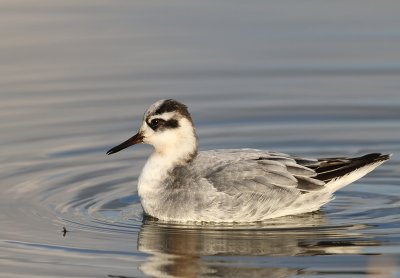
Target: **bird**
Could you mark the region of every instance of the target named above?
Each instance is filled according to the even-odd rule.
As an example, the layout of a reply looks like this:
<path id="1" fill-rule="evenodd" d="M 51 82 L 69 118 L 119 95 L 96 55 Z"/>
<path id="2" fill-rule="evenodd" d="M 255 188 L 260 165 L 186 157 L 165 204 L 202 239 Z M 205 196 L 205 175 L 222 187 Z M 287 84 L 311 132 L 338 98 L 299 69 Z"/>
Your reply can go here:
<path id="1" fill-rule="evenodd" d="M 186 105 L 174 99 L 163 99 L 152 104 L 144 113 L 143 122 L 136 135 L 107 151 L 108 155 L 116 153 L 130 146 L 141 143 L 148 144 L 154 148 L 143 168 L 138 180 L 138 193 L 145 215 L 166 222 L 235 223 L 264 222 L 272 218 L 294 215 L 316 211 L 334 198 L 333 193 L 367 174 L 389 159 L 392 154 L 371 153 L 358 157 L 304 158 L 279 152 L 254 149 L 223 149 L 199 151 L 196 130 L 191 116 Z"/>

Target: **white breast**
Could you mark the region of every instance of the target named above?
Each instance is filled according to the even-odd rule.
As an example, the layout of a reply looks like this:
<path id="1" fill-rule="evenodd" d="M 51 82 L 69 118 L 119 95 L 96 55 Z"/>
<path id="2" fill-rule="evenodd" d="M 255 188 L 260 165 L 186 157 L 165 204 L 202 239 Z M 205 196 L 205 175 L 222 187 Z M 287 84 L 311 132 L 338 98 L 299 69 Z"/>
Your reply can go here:
<path id="1" fill-rule="evenodd" d="M 152 215 L 156 215 L 153 213 L 160 205 L 158 201 L 164 190 L 163 181 L 166 179 L 171 166 L 171 162 L 167 159 L 156 153 L 153 153 L 149 158 L 145 165 L 139 178 L 138 185 L 138 192 L 143 208 L 146 213 Z"/>

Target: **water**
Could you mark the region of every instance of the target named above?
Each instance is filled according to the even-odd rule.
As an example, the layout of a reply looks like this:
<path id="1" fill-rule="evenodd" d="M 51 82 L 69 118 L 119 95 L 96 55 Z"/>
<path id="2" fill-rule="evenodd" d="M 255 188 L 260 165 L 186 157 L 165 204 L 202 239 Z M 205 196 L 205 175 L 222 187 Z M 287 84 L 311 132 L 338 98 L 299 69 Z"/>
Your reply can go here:
<path id="1" fill-rule="evenodd" d="M 0 165 L 0 277 L 360 277 L 400 277 L 400 186 L 399 182 L 400 120 L 400 4 L 396 1 L 284 1 L 38 1 L 2 1 L 0 5 L 0 142 L 1 148 Z M 151 150 L 149 146 L 138 146 L 110 157 L 104 152 L 135 132 L 148 105 L 161 98 L 176 98 L 188 105 L 197 125 L 201 149 L 249 147 L 274 150 L 305 156 L 357 155 L 376 151 L 394 154 L 393 158 L 368 176 L 337 193 L 336 199 L 315 213 L 273 220 L 269 223 L 237 226 L 174 226 L 143 219 L 136 186 L 138 176 Z"/>

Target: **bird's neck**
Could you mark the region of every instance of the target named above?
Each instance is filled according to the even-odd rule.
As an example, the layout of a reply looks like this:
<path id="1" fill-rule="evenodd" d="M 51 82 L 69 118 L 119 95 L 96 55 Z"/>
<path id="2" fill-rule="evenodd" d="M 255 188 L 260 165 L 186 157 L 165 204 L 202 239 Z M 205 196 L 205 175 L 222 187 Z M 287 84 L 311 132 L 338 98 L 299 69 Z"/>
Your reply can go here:
<path id="1" fill-rule="evenodd" d="M 172 170 L 179 166 L 183 166 L 191 162 L 197 155 L 197 137 L 193 128 L 192 131 L 185 134 L 179 134 L 173 138 L 166 138 L 154 146 L 154 151 L 149 158 L 144 167 L 140 176 L 138 185 L 139 193 L 152 190 L 154 192 L 162 189 L 162 184 Z"/>

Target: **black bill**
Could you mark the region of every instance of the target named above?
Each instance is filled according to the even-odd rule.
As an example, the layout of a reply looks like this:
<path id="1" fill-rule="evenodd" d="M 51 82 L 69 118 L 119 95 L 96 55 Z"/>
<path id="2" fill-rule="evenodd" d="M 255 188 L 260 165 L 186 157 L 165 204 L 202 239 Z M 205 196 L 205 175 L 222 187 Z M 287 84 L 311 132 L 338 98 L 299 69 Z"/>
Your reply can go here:
<path id="1" fill-rule="evenodd" d="M 114 147 L 108 151 L 107 152 L 108 155 L 116 153 L 130 146 L 143 142 L 143 135 L 139 133 L 138 133 L 132 137 L 119 145 Z"/>

